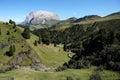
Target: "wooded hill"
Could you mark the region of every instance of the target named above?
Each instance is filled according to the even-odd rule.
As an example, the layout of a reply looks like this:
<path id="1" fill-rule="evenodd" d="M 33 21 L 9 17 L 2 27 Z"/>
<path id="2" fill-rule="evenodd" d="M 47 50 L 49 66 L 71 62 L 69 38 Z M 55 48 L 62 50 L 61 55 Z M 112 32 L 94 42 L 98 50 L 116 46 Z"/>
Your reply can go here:
<path id="1" fill-rule="evenodd" d="M 96 16 L 87 17 L 89 16 L 87 16 L 84 21 L 84 18 L 78 22 L 77 20 L 77 23 L 70 23 L 72 24 L 71 27 L 65 28 L 61 30 L 62 29 L 53 29 L 56 28 L 56 27 L 44 29 L 34 30 L 33 33 L 41 36 L 43 42 L 47 44 L 49 43 L 53 43 L 55 45 L 60 44 L 64 44 L 64 50 L 68 52 L 69 51 L 73 52 L 75 55 L 71 57 L 70 61 L 64 64 L 62 69 L 67 68 L 85 68 L 91 66 L 89 65 L 94 65 L 101 66 L 106 69 L 110 69 L 120 71 L 120 58 L 119 60 L 120 52 L 120 14 L 119 12 L 117 13 L 113 13 L 113 14 L 100 18 L 102 17 L 97 17 L 97 20 L 96 18 L 91 20 L 91 18 L 91 17 L 95 17 Z"/>

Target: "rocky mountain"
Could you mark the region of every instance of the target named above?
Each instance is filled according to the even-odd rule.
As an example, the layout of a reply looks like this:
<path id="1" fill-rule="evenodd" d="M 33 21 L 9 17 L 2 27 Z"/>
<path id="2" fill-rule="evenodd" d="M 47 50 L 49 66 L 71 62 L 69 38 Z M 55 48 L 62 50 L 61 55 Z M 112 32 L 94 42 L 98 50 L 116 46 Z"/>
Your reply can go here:
<path id="1" fill-rule="evenodd" d="M 26 17 L 26 18 L 24 22 L 24 24 L 44 24 L 49 21 L 52 20 L 59 20 L 59 16 L 56 14 L 55 13 L 41 10 L 39 11 L 34 11 L 29 13 Z"/>

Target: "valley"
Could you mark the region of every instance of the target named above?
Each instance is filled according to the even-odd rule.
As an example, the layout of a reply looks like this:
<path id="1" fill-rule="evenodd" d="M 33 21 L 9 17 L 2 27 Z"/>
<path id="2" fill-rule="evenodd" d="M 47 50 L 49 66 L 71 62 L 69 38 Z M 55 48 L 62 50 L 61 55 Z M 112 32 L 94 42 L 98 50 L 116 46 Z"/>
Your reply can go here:
<path id="1" fill-rule="evenodd" d="M 105 16 L 106 17 L 101 17 L 94 15 L 86 16 L 78 19 L 74 17 L 66 20 L 60 21 L 54 21 L 50 20 L 47 24 L 52 25 L 48 27 L 44 27 L 45 24 L 38 24 L 36 28 L 36 24 L 31 24 L 26 26 L 16 25 L 15 21 L 9 20 L 9 22 L 0 22 L 0 80 L 119 80 L 120 78 L 120 44 L 120 12 L 118 12 Z"/>

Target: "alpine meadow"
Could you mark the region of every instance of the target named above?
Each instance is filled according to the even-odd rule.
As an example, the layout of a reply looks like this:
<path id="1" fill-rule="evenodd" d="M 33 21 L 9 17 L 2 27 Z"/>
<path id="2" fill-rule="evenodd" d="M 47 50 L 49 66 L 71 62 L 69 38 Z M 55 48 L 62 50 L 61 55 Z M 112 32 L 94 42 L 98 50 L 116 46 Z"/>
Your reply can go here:
<path id="1" fill-rule="evenodd" d="M 28 0 L 24 1 L 24 0 L 19 1 L 15 0 L 5 0 L 0 3 L 1 7 L 0 20 L 0 80 L 120 80 L 120 0 L 110 0 L 112 1 L 106 0 L 107 1 L 102 0 L 84 1 L 80 0 L 62 1 L 58 1 L 52 0 L 54 1 L 49 2 L 49 0 Z M 26 18 L 21 16 L 26 15 Z"/>

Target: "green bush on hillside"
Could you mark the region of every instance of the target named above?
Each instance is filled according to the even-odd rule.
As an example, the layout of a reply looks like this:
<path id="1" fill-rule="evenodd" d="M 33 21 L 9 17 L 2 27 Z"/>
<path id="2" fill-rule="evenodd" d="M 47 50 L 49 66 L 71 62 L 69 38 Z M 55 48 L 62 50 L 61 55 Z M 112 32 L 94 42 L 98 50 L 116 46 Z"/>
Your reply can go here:
<path id="1" fill-rule="evenodd" d="M 13 56 L 15 51 L 16 51 L 15 46 L 16 45 L 10 45 L 9 49 L 10 50 L 6 52 L 6 55 L 9 56 Z"/>
<path id="2" fill-rule="evenodd" d="M 22 34 L 22 36 L 26 39 L 30 39 L 30 32 L 29 28 L 25 28 Z"/>

